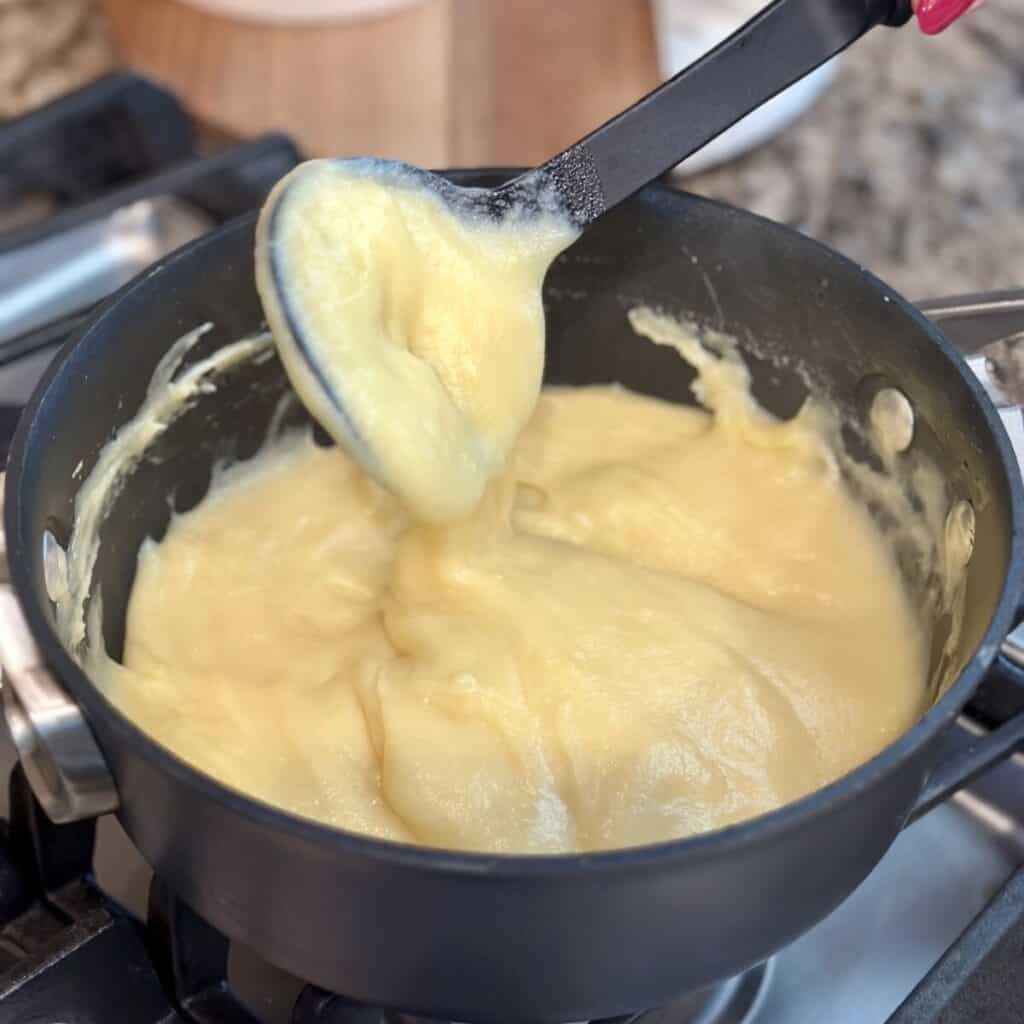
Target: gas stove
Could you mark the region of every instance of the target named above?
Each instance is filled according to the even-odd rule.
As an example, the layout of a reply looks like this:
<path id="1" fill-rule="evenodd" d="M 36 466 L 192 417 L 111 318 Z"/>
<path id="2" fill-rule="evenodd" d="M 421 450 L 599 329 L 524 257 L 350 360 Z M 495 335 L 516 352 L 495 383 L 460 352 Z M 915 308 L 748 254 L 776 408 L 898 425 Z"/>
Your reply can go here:
<path id="1" fill-rule="evenodd" d="M 906 830 L 866 882 L 830 917 L 764 965 L 713 990 L 695 994 L 674 1005 L 636 1015 L 636 1024 L 959 1024 L 1019 1024 L 1024 1016 L 1024 787 L 1024 757 L 1018 754 Z M 283 973 L 213 931 L 153 875 L 114 819 L 53 826 L 36 802 L 9 748 L 4 749 L 4 767 L 11 772 L 4 827 L 0 835 L 0 1020 L 14 1024 L 73 1021 L 77 1024 L 193 1022 L 200 1024 L 415 1024 L 410 1016 L 355 1004 Z M 961 727 L 965 735 L 979 726 L 966 719 Z"/>
<path id="2" fill-rule="evenodd" d="M 132 75 L 117 75 L 0 129 L 0 453 L 6 452 L 21 406 L 58 348 L 98 301 L 171 249 L 260 204 L 272 184 L 300 159 L 293 144 L 283 135 L 204 148 L 190 119 L 171 95 Z M 1024 754 L 1015 754 L 904 831 L 869 879 L 825 921 L 765 964 L 720 986 L 619 1021 L 652 1024 L 935 1024 L 1024 1022 Z M 407 1013 L 362 1006 L 279 971 L 203 922 L 149 869 L 113 817 L 56 826 L 45 817 L 4 738 L 0 740 L 0 776 L 10 779 L 0 810 L 0 1021 L 13 1023 L 278 1024 L 415 1022 Z M 957 727 L 963 744 L 1024 708 L 1024 688 L 1005 680 L 985 685 Z M 1021 411 L 1010 402 L 988 351 L 971 362 L 1004 406 L 1004 420 L 1024 453 Z M 1024 330 L 1024 300 L 1008 303 L 1004 338 Z M 974 328 L 968 310 L 954 331 L 967 339 Z"/>

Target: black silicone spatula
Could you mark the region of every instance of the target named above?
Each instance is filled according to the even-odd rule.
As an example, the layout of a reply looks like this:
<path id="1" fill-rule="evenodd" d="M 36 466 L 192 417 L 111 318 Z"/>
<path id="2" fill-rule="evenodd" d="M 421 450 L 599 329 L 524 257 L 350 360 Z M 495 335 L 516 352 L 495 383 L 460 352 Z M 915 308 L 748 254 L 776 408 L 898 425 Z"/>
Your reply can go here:
<path id="1" fill-rule="evenodd" d="M 571 218 L 583 227 L 685 158 L 692 155 L 732 125 L 849 46 L 876 25 L 901 26 L 913 16 L 910 0 L 776 0 L 715 48 L 636 103 L 545 164 L 491 194 L 490 201 L 506 207 L 509 193 L 519 196 L 554 187 Z"/>

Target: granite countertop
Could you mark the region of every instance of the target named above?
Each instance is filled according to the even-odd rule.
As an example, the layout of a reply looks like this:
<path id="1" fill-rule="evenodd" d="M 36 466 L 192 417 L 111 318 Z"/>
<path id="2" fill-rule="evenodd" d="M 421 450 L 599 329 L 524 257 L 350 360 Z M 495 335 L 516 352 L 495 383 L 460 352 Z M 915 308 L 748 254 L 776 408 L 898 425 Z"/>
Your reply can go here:
<path id="1" fill-rule="evenodd" d="M 989 0 L 986 6 L 938 38 L 926 39 L 911 26 L 899 31 L 877 30 L 843 57 L 838 79 L 812 110 L 775 140 L 726 165 L 687 180 L 684 186 L 786 222 L 828 243 L 867 266 L 911 298 L 1024 285 L 1024 7 L 1019 0 Z M 110 67 L 114 59 L 95 0 L 0 0 L 0 117 L 8 116 L 53 97 Z"/>
<path id="2" fill-rule="evenodd" d="M 17 115 L 53 99 L 91 80 L 114 65 L 114 54 L 94 0 L 0 0 L 0 119 Z"/>
<path id="3" fill-rule="evenodd" d="M 802 119 L 774 140 L 731 163 L 687 180 L 684 186 L 785 222 L 829 244 L 858 261 L 912 299 L 1024 285 L 1024 4 L 1019 0 L 988 0 L 988 4 L 937 38 L 925 38 L 910 25 L 899 31 L 877 30 L 845 54 L 835 84 Z"/>

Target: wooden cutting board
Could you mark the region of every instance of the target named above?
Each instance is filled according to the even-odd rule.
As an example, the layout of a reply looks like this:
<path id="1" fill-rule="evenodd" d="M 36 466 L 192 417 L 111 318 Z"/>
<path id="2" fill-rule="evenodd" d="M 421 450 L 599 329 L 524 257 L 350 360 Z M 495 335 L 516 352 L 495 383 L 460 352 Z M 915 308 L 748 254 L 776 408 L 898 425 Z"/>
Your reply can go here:
<path id="1" fill-rule="evenodd" d="M 173 0 L 103 0 L 122 61 L 172 86 L 204 121 L 245 136 L 276 128 L 291 132 L 308 154 L 375 154 L 432 166 L 523 165 L 543 160 L 647 91 L 658 81 L 653 31 L 648 0 L 423 0 L 411 8 L 379 18 L 306 26 L 278 26 L 213 17 Z"/>

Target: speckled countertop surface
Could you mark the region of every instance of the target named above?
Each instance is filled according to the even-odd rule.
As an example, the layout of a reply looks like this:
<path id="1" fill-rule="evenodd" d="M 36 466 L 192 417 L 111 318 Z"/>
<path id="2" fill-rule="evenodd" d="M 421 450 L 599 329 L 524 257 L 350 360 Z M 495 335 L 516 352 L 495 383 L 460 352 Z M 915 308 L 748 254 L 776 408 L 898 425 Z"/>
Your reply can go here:
<path id="1" fill-rule="evenodd" d="M 1024 285 L 1024 1 L 989 0 L 987 5 L 938 38 L 926 39 L 910 25 L 899 31 L 877 30 L 845 55 L 836 83 L 810 112 L 778 138 L 741 158 L 686 182 L 686 186 L 788 223 L 831 244 L 870 268 L 911 298 Z M 103 70 L 113 59 L 93 0 L 0 0 L 0 116 L 17 112 Z"/>
<path id="2" fill-rule="evenodd" d="M 112 66 L 115 58 L 103 22 L 98 13 L 96 0 L 0 0 L 0 119 L 16 115 L 50 100 L 92 79 Z"/>
<path id="3" fill-rule="evenodd" d="M 898 31 L 877 30 L 846 53 L 836 83 L 799 122 L 768 144 L 731 163 L 686 181 L 686 187 L 754 210 L 821 239 L 865 265 L 910 298 L 1024 285 L 1024 1 L 990 0 L 987 5 L 939 37 L 925 38 L 910 25 Z"/>

